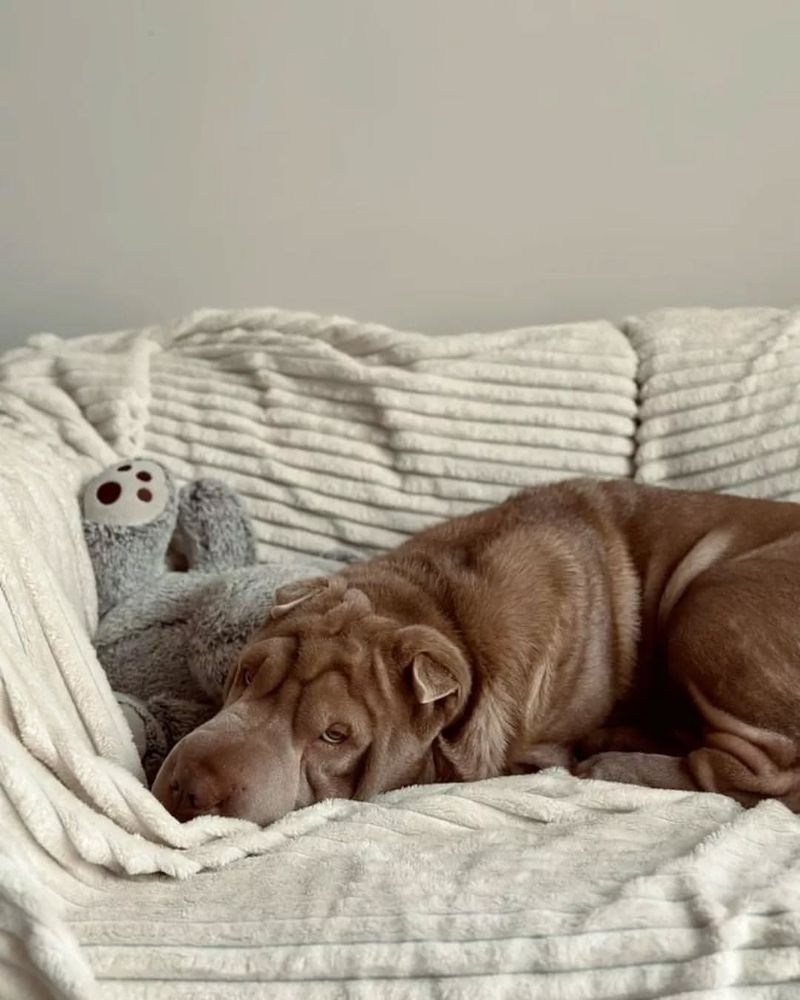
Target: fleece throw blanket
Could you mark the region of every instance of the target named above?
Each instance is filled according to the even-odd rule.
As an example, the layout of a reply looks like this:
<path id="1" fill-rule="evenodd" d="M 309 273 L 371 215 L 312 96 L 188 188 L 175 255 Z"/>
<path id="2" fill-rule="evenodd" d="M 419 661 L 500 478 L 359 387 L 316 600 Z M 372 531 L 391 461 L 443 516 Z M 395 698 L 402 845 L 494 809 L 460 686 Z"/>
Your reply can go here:
<path id="1" fill-rule="evenodd" d="M 225 427 L 221 447 L 194 440 L 189 414 L 168 440 L 155 432 L 154 397 L 168 408 L 179 390 L 156 392 L 153 358 L 185 335 L 171 330 L 84 339 L 72 348 L 47 337 L 5 359 L 0 390 L 0 525 L 0 996 L 18 998 L 143 998 L 536 997 L 548 998 L 790 997 L 800 972 L 800 838 L 796 817 L 772 802 L 747 812 L 723 797 L 631 788 L 575 779 L 560 770 L 466 785 L 403 789 L 371 803 L 327 802 L 299 812 L 264 830 L 244 822 L 208 816 L 181 826 L 165 813 L 144 786 L 132 739 L 91 648 L 97 603 L 74 500 L 81 480 L 100 464 L 143 449 L 163 458 L 171 449 L 195 473 L 230 453 L 233 475 L 259 479 L 240 470 L 252 451 L 254 469 L 283 470 L 282 435 L 250 444 L 252 425 Z M 549 419 L 581 420 L 589 401 L 610 407 L 612 445 L 598 446 L 596 429 L 563 431 L 573 469 L 629 461 L 619 441 L 633 401 L 631 358 L 612 327 L 579 330 L 594 382 L 573 398 L 558 351 L 548 349 L 565 385 L 549 404 L 516 403 L 531 423 L 518 444 L 502 441 L 462 466 L 449 446 L 427 473 L 398 471 L 387 495 L 401 512 L 405 488 L 453 509 L 466 501 L 467 469 L 510 469 Z M 309 532 L 266 514 L 285 509 L 254 482 L 251 503 L 261 513 L 262 544 L 312 549 L 321 533 L 367 547 L 383 544 L 374 522 L 339 504 L 334 488 Z M 351 360 L 353 342 L 368 350 L 372 328 L 346 327 L 351 353 L 341 354 L 340 326 L 305 319 L 308 351 L 331 354 L 361 392 L 372 378 L 396 378 L 402 356 L 370 373 Z M 268 342 L 276 314 L 264 313 L 246 329 L 213 313 L 225 339 Z M 267 352 L 249 363 L 233 351 L 249 382 L 275 361 Z M 388 530 L 397 536 L 438 511 L 408 504 L 410 519 Z M 397 334 L 409 366 L 429 348 L 417 338 Z M 535 379 L 518 358 L 503 369 L 510 385 Z M 508 335 L 512 353 L 538 349 L 534 333 Z M 328 496 L 313 478 L 296 496 L 298 512 L 311 495 Z M 178 327 L 208 333 L 208 314 Z M 210 399 L 216 384 L 216 361 L 206 365 Z M 374 486 L 362 466 L 355 490 Z M 474 389 L 459 396 L 462 415 L 471 401 Z M 379 427 L 390 410 L 371 411 Z M 465 346 L 452 338 L 453 357 Z"/>
<path id="2" fill-rule="evenodd" d="M 505 498 L 511 491 L 536 482 L 571 475 L 625 476 L 631 474 L 636 406 L 636 356 L 624 335 L 609 323 L 599 322 L 435 338 L 347 320 L 271 310 L 200 312 L 172 326 L 65 340 L 43 335 L 6 357 L 0 418 L 30 427 L 75 461 L 111 463 L 120 455 L 144 453 L 163 462 L 181 482 L 204 475 L 222 477 L 245 500 L 265 557 L 275 548 L 322 555 L 344 544 L 366 553 L 386 549 L 434 520 L 465 513 Z"/>
<path id="3" fill-rule="evenodd" d="M 664 310 L 629 322 L 626 326 L 640 359 L 639 372 L 641 391 L 639 446 L 636 457 L 637 479 L 688 489 L 708 489 L 776 499 L 800 500 L 800 309 L 727 309 Z"/>

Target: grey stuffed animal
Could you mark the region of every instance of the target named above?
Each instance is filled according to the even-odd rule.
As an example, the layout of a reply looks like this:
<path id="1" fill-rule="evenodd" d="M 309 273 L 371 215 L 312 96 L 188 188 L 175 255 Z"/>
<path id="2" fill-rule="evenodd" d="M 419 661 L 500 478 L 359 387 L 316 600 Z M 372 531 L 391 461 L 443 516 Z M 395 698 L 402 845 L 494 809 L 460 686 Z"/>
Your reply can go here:
<path id="1" fill-rule="evenodd" d="M 247 638 L 263 622 L 276 587 L 300 578 L 334 572 L 353 555 L 338 553 L 330 558 L 289 558 L 256 565 L 253 532 L 237 497 L 220 482 L 200 479 L 177 490 L 167 470 L 154 461 L 138 458 L 122 461 L 99 474 L 86 486 L 83 497 L 83 529 L 96 577 L 100 619 L 93 645 L 132 729 L 148 780 L 152 781 L 166 754 L 180 738 L 213 715 L 219 706 L 225 675 Z"/>

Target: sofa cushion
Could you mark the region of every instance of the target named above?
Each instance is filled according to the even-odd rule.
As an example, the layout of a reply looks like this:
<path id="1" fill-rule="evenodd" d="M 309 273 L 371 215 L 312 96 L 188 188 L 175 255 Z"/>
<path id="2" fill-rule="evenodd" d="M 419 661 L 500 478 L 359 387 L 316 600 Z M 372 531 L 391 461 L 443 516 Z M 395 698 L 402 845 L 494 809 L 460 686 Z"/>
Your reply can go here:
<path id="1" fill-rule="evenodd" d="M 636 479 L 685 489 L 707 489 L 771 498 L 800 499 L 800 310 L 736 308 L 667 310 L 627 321 L 626 328 L 641 360 L 639 371 L 641 401 L 636 462 Z"/>

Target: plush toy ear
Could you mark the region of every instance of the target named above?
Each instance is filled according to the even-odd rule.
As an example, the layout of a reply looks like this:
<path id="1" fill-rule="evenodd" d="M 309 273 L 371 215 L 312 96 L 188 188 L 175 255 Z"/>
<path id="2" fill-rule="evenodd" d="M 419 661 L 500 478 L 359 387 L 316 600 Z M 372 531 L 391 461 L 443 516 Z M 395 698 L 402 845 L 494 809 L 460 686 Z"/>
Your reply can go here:
<path id="1" fill-rule="evenodd" d="M 275 619 L 282 617 L 294 608 L 327 589 L 331 584 L 330 578 L 324 577 L 317 577 L 294 582 L 279 588 L 275 593 L 273 605 L 270 610 L 269 617 Z"/>
<path id="2" fill-rule="evenodd" d="M 409 665 L 410 681 L 417 700 L 421 705 L 431 704 L 456 694 L 461 705 L 465 701 L 471 686 L 470 668 L 464 655 L 458 647 L 437 630 L 426 626 L 410 626 L 400 630 L 398 637 L 401 658 Z"/>

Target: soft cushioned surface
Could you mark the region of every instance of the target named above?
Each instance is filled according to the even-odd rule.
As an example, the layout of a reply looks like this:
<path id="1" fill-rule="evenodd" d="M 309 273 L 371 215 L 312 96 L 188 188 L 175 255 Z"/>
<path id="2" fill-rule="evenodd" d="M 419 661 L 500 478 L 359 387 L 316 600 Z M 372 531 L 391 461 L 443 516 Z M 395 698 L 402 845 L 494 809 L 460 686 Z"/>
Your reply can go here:
<path id="1" fill-rule="evenodd" d="M 641 408 L 636 474 L 641 481 L 689 489 L 710 489 L 778 499 L 800 499 L 800 312 L 761 308 L 720 310 L 702 309 L 664 311 L 627 323 L 632 341 L 640 356 Z"/>
<path id="2" fill-rule="evenodd" d="M 84 1000 L 261 1000 L 395 997 L 572 1000 L 729 997 L 763 1000 L 796 996 L 800 963 L 800 823 L 783 806 L 768 802 L 749 812 L 719 796 L 642 789 L 574 779 L 564 771 L 394 792 L 373 803 L 327 802 L 293 814 L 268 829 L 214 816 L 178 825 L 145 789 L 131 737 L 90 644 L 97 604 L 76 501 L 80 481 L 117 458 L 146 451 L 175 466 L 184 478 L 221 471 L 244 494 L 259 523 L 262 548 L 379 547 L 438 517 L 485 503 L 528 481 L 582 472 L 624 474 L 630 464 L 634 356 L 620 333 L 605 323 L 433 341 L 344 321 L 262 312 L 198 315 L 174 327 L 62 342 L 46 336 L 0 360 L 0 902 L 0 997 Z"/>
<path id="3" fill-rule="evenodd" d="M 262 854 L 178 883 L 145 876 L 128 883 L 89 874 L 88 885 L 53 879 L 71 901 L 69 926 L 99 982 L 103 1000 L 233 1000 L 329 1000 L 391 997 L 466 1000 L 604 1000 L 722 996 L 752 1000 L 791 995 L 800 974 L 800 837 L 795 816 L 773 802 L 748 813 L 726 798 L 578 781 L 559 770 L 538 775 L 398 791 L 371 803 L 331 802 L 297 813 L 261 836 Z"/>
<path id="4" fill-rule="evenodd" d="M 80 452 L 104 462 L 108 445 L 118 454 L 148 454 L 165 462 L 181 482 L 199 475 L 219 475 L 245 499 L 260 539 L 262 558 L 273 547 L 324 555 L 341 542 L 358 551 L 383 550 L 432 521 L 477 509 L 538 481 L 576 475 L 623 476 L 631 473 L 636 390 L 634 353 L 624 335 L 610 324 L 601 322 L 434 338 L 346 320 L 273 310 L 198 313 L 173 326 L 62 341 L 46 335 L 8 357 L 15 377 L 5 383 L 5 410 L 56 433 Z"/>

